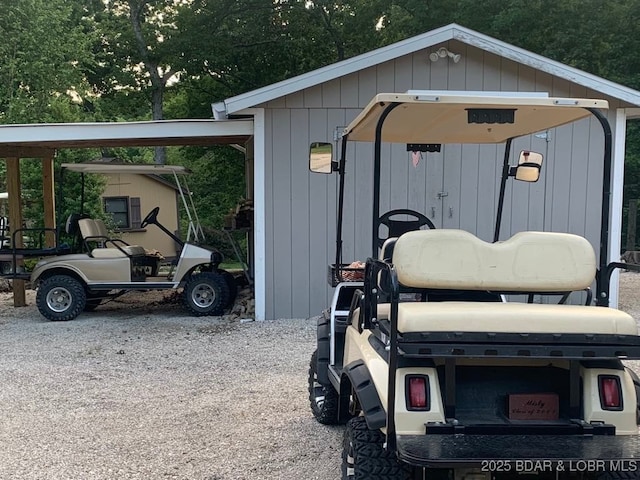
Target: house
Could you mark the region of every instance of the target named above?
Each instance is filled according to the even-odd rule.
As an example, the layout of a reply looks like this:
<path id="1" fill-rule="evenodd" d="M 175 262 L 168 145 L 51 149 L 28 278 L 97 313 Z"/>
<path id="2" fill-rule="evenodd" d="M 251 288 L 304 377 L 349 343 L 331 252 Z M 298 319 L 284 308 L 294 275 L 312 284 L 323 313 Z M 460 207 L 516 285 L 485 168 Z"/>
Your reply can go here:
<path id="1" fill-rule="evenodd" d="M 332 263 L 335 249 L 336 177 L 308 172 L 309 145 L 313 142 L 335 143 L 338 134 L 377 93 L 416 90 L 516 92 L 545 92 L 552 96 L 606 99 L 609 103 L 608 118 L 613 131 L 612 211 L 621 213 L 626 121 L 640 117 L 640 92 L 549 59 L 463 27 L 451 24 L 364 54 L 213 104 L 213 120 L 47 125 L 0 125 L 0 157 L 52 157 L 51 150 L 84 146 L 226 144 L 240 145 L 246 152 L 247 198 L 255 204 L 252 249 L 257 319 L 305 317 L 319 314 L 329 303 L 332 290 L 326 280 L 327 264 Z M 602 133 L 590 119 L 556 134 L 555 130 L 531 136 L 525 148 L 545 153 L 542 179 L 531 186 L 510 186 L 503 216 L 503 237 L 527 229 L 578 233 L 585 236 L 599 253 L 599 213 L 601 209 L 602 159 L 602 147 Z M 445 151 L 445 156 L 431 156 L 413 166 L 408 152 L 390 149 L 383 159 L 386 189 L 381 199 L 380 211 L 406 207 L 426 213 L 437 227 L 462 228 L 490 241 L 496 209 L 498 165 L 479 162 L 482 156 L 496 157 L 495 147 Z M 367 211 L 371 202 L 370 182 L 356 183 L 357 177 L 371 175 L 371 146 L 362 144 L 353 147 L 356 159 L 348 163 L 343 257 L 345 261 L 364 260 L 370 253 L 371 217 L 357 214 L 360 208 Z M 621 215 L 614 216 L 609 229 L 609 260 L 615 260 L 620 251 Z M 473 158 L 462 167 L 452 155 Z M 616 281 L 611 291 L 611 305 L 617 305 Z M 8 162 L 8 171 L 15 172 L 17 162 Z M 554 163 L 558 157 L 570 158 L 571 162 Z"/>
<path id="2" fill-rule="evenodd" d="M 516 92 L 547 92 L 550 96 L 606 99 L 609 103 L 608 118 L 613 130 L 613 168 L 611 209 L 621 213 L 626 121 L 640 115 L 640 92 L 587 73 L 460 26 L 452 24 L 314 71 L 227 99 L 212 106 L 215 118 L 253 117 L 254 125 L 253 142 L 248 150 L 253 173 L 251 180 L 255 210 L 255 272 L 256 316 L 266 319 L 315 316 L 329 305 L 331 291 L 326 279 L 327 264 L 334 262 L 336 194 L 335 176 L 313 174 L 308 171 L 308 150 L 311 142 L 334 142 L 338 134 L 377 93 L 420 90 Z M 598 252 L 602 173 L 602 136 L 593 120 L 586 120 L 557 136 L 553 130 L 532 136 L 525 148 L 545 153 L 544 177 L 532 186 L 512 186 L 514 194 L 505 206 L 503 232 L 505 237 L 523 229 L 570 232 L 586 236 Z M 407 207 L 428 214 L 438 228 L 463 228 L 490 242 L 496 210 L 498 165 L 466 161 L 463 171 L 459 161 L 450 161 L 452 156 L 462 155 L 479 160 L 484 154 L 496 158 L 495 146 L 482 148 L 446 151 L 447 161 L 441 157 L 411 166 L 408 152 L 388 150 L 382 163 L 387 174 L 379 211 Z M 361 206 L 366 212 L 371 202 L 370 180 L 356 188 L 357 177 L 370 175 L 371 145 L 356 145 L 356 159 L 348 164 L 343 261 L 363 260 L 370 255 L 371 217 L 357 214 Z M 610 260 L 618 260 L 620 250 L 621 218 L 617 215 L 610 226 Z M 571 158 L 570 168 L 552 160 L 559 156 Z M 405 155 L 406 160 L 390 164 L 391 156 Z M 611 293 L 611 303 L 617 304 L 616 281 Z"/>
<path id="3" fill-rule="evenodd" d="M 121 239 L 128 243 L 142 246 L 150 250 L 157 250 L 166 258 L 175 257 L 177 248 L 175 241 L 155 226 L 149 226 L 143 229 L 140 226 L 141 221 L 147 213 L 157 206 L 160 208 L 158 221 L 172 232 L 177 232 L 179 228 L 179 220 L 178 207 L 179 197 L 177 187 L 172 183 L 159 176 L 136 173 L 104 173 L 106 180 L 105 190 L 101 196 L 104 210 L 112 219 L 111 226 Z"/>

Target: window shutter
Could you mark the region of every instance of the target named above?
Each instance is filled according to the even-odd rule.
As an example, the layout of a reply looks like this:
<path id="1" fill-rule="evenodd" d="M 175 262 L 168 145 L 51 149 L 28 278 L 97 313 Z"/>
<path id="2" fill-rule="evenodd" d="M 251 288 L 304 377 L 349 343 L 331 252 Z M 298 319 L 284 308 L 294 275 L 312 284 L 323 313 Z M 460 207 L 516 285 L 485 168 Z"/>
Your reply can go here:
<path id="1" fill-rule="evenodd" d="M 140 197 L 131 197 L 130 199 L 131 229 L 139 229 L 141 226 L 141 220 L 142 220 L 141 216 Z"/>

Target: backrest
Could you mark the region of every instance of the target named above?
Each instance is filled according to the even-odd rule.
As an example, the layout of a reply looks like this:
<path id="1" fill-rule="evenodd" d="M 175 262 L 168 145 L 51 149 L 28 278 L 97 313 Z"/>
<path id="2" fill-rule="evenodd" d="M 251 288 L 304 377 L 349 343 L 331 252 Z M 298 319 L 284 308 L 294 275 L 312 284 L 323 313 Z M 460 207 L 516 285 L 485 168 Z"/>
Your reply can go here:
<path id="1" fill-rule="evenodd" d="M 94 219 L 95 228 L 98 236 L 106 238 L 109 238 L 109 233 L 102 219 Z"/>
<path id="2" fill-rule="evenodd" d="M 94 220 L 89 218 L 86 218 L 78 220 L 78 226 L 82 238 L 85 239 L 92 237 L 99 237 L 100 235 L 98 228 Z"/>
<path id="3" fill-rule="evenodd" d="M 393 261 L 400 283 L 406 286 L 420 288 L 453 289 L 523 292 L 562 292 L 582 290 L 590 286 L 596 275 L 596 258 L 591 244 L 582 237 L 570 234 L 546 232 L 520 232 L 504 242 L 487 243 L 468 232 L 457 230 L 442 229 L 409 232 L 399 237 L 395 244 L 393 255 Z"/>

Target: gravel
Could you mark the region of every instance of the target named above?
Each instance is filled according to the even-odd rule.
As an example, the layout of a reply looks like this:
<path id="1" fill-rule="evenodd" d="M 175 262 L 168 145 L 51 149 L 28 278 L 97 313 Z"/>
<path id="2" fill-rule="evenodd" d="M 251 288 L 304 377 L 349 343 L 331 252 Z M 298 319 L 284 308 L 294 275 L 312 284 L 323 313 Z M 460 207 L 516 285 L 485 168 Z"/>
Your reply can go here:
<path id="1" fill-rule="evenodd" d="M 318 425 L 309 411 L 306 388 L 308 363 L 315 341 L 315 322 L 304 319 L 241 323 L 237 320 L 186 316 L 182 308 L 143 295 L 126 296 L 74 321 L 59 323 L 45 321 L 34 306 L 16 309 L 9 306 L 8 295 L 3 294 L 0 325 L 0 479 L 162 479 L 285 479 L 298 478 L 326 480 L 339 478 L 341 428 Z"/>
<path id="2" fill-rule="evenodd" d="M 294 319 L 250 323 L 239 318 L 188 317 L 180 305 L 153 293 L 126 295 L 70 322 L 57 323 L 44 320 L 35 309 L 32 292 L 28 292 L 29 307 L 13 309 L 8 293 L 0 296 L 0 479 L 197 479 L 220 480 L 243 479 L 304 479 L 331 480 L 339 478 L 342 428 L 317 425 L 309 411 L 306 387 L 308 362 L 315 345 L 315 325 L 312 320 Z M 621 274 L 621 307 L 640 320 L 640 274 L 626 273 Z M 638 362 L 628 362 L 636 369 Z"/>

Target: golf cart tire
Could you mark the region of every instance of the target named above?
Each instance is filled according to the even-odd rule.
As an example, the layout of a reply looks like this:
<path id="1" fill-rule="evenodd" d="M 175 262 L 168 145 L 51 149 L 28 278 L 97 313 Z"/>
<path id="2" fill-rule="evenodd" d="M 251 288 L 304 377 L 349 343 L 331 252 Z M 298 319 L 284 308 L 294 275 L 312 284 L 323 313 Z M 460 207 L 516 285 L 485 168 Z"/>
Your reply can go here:
<path id="1" fill-rule="evenodd" d="M 224 279 L 227 285 L 229 291 L 229 295 L 227 303 L 226 308 L 230 309 L 234 306 L 238 291 L 238 286 L 234 276 L 229 272 L 225 270 L 218 270 L 218 272 Z"/>
<path id="2" fill-rule="evenodd" d="M 317 322 L 317 374 L 318 382 L 324 385 L 329 385 L 329 380 L 328 373 L 330 358 L 330 319 L 323 315 L 319 316 Z"/>
<path id="3" fill-rule="evenodd" d="M 86 293 L 83 284 L 78 280 L 70 275 L 58 274 L 41 280 L 37 289 L 36 300 L 36 304 L 39 311 L 44 317 L 52 321 L 68 321 L 74 319 L 85 309 L 86 301 Z M 55 294 L 59 297 L 54 298 Z"/>
<path id="4" fill-rule="evenodd" d="M 370 430 L 363 416 L 350 419 L 345 430 L 342 458 L 342 480 L 359 480 L 363 479 L 374 480 L 408 480 L 412 478 L 410 468 L 398 461 L 395 452 L 384 448 L 385 436 L 380 430 Z"/>
<path id="5" fill-rule="evenodd" d="M 309 399 L 312 412 L 315 418 L 319 423 L 327 425 L 336 425 L 345 423 L 340 419 L 339 404 L 339 393 L 329 384 L 323 384 L 319 381 L 317 373 L 318 359 L 318 349 L 312 354 L 308 373 L 308 385 Z"/>
<path id="6" fill-rule="evenodd" d="M 207 316 L 205 315 L 217 316 L 222 314 L 228 302 L 229 295 L 229 291 L 227 283 L 221 274 L 212 272 L 202 272 L 192 276 L 187 282 L 184 288 L 183 297 L 185 305 L 191 314 L 195 316 Z"/>

